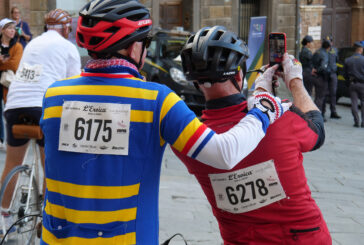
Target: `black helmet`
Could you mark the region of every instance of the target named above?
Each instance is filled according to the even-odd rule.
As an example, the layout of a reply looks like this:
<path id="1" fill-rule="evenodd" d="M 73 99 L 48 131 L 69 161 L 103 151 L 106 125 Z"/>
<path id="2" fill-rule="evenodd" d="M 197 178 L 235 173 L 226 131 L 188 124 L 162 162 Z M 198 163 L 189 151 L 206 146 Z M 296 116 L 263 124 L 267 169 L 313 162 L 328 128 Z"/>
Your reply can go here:
<path id="1" fill-rule="evenodd" d="M 217 82 L 222 82 L 232 78 L 238 73 L 242 67 L 244 71 L 245 76 L 245 62 L 249 55 L 248 48 L 244 41 L 240 40 L 235 33 L 228 31 L 224 26 L 216 26 L 212 27 L 207 27 L 203 28 L 194 35 L 189 38 L 181 53 L 183 69 L 188 80 L 196 80 L 200 83 L 208 82 L 212 83 Z"/>
<path id="2" fill-rule="evenodd" d="M 96 53 L 114 53 L 119 50 L 126 48 L 132 43 L 146 38 L 152 27 L 149 10 L 143 5 L 136 0 L 93 0 L 85 5 L 81 10 L 79 14 L 80 16 L 77 27 L 77 34 L 76 36 L 78 45 L 85 48 L 90 51 Z"/>

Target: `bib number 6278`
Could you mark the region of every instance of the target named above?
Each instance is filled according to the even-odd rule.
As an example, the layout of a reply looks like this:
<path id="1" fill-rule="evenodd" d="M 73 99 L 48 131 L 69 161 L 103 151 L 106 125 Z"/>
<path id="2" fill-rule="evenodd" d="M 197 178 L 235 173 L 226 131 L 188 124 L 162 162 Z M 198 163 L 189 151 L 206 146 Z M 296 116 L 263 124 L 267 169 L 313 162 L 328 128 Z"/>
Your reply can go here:
<path id="1" fill-rule="evenodd" d="M 235 188 L 231 186 L 228 186 L 225 188 L 228 199 L 231 204 L 234 205 L 238 204 L 239 202 L 242 203 L 250 201 L 251 199 L 247 197 L 246 192 L 246 187 L 250 186 L 251 192 L 251 196 L 252 200 L 257 198 L 256 187 L 258 191 L 258 192 L 261 196 L 265 196 L 268 195 L 268 189 L 265 185 L 265 183 L 263 179 L 259 178 L 255 182 L 251 181 L 241 184 L 236 185 Z M 240 195 L 240 201 L 239 198 L 239 193 Z"/>
<path id="2" fill-rule="evenodd" d="M 101 138 L 103 142 L 107 142 L 111 141 L 112 135 L 112 128 L 109 126 L 112 122 L 112 120 L 94 119 L 90 119 L 86 121 L 84 118 L 78 118 L 76 119 L 75 124 L 74 136 L 76 140 L 82 140 L 86 137 L 86 141 L 92 141 L 96 142 L 99 138 L 100 137 L 100 133 L 103 133 L 102 134 Z M 95 130 L 96 128 L 96 132 L 91 139 L 91 136 Z"/>

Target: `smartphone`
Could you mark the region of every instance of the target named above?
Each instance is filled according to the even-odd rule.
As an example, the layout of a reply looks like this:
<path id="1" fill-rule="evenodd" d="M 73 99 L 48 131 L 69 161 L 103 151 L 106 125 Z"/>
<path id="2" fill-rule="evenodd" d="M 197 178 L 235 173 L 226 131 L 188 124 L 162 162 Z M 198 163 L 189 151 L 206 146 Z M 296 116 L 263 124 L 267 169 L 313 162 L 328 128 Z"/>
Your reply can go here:
<path id="1" fill-rule="evenodd" d="M 284 33 L 270 33 L 269 36 L 269 66 L 274 66 L 275 64 L 279 64 L 279 68 L 278 69 L 279 71 L 283 71 L 282 65 L 281 65 L 283 58 L 283 56 L 286 51 L 286 34 Z"/>

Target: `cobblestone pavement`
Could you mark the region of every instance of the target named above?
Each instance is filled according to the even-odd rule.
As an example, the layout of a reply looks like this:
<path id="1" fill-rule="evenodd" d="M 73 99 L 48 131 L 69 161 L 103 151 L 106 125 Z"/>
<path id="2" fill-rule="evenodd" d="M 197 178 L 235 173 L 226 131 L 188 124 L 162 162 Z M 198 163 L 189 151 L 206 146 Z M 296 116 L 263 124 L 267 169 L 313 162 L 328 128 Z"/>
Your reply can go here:
<path id="1" fill-rule="evenodd" d="M 346 105 L 337 105 L 338 112 L 343 118 L 339 120 L 330 119 L 325 123 L 326 137 L 325 144 L 317 151 L 304 154 L 304 164 L 308 181 L 312 194 L 322 211 L 332 236 L 334 245 L 364 245 L 364 128 L 354 128 L 350 107 Z M 186 169 L 183 165 L 173 154 L 169 148 L 167 148 L 163 162 L 160 193 L 160 244 L 175 233 L 182 233 L 189 245 L 218 245 L 222 244 L 217 224 L 212 214 L 211 209 L 202 191 L 194 177 L 188 174 Z M 171 245 L 180 245 L 184 244 L 180 238 L 172 239 Z M 347 104 L 350 100 L 342 99 Z"/>

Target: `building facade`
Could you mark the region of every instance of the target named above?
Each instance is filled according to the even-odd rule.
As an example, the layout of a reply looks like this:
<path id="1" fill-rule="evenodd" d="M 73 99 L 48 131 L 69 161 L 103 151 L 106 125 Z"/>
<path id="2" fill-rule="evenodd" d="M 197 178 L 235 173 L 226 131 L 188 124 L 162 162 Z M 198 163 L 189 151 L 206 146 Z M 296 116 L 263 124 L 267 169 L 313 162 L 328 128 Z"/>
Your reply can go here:
<path id="1" fill-rule="evenodd" d="M 239 36 L 246 40 L 249 32 L 249 21 L 251 16 L 267 16 L 267 32 L 285 32 L 287 36 L 287 50 L 293 54 L 297 53 L 300 47 L 300 40 L 307 34 L 314 36 L 316 48 L 320 46 L 321 39 L 329 35 L 333 36 L 334 44 L 338 47 L 344 47 L 351 46 L 354 41 L 364 40 L 364 28 L 360 28 L 364 23 L 364 0 L 139 0 L 151 10 L 154 27 L 159 27 L 170 29 L 176 26 L 182 26 L 185 30 L 196 31 L 204 26 L 223 25 L 239 34 Z M 90 0 L 0 0 L 0 17 L 9 17 L 11 7 L 16 6 L 21 10 L 23 19 L 29 22 L 32 31 L 36 36 L 43 31 L 43 15 L 51 9 L 58 8 L 66 9 L 77 19 L 78 10 Z"/>

